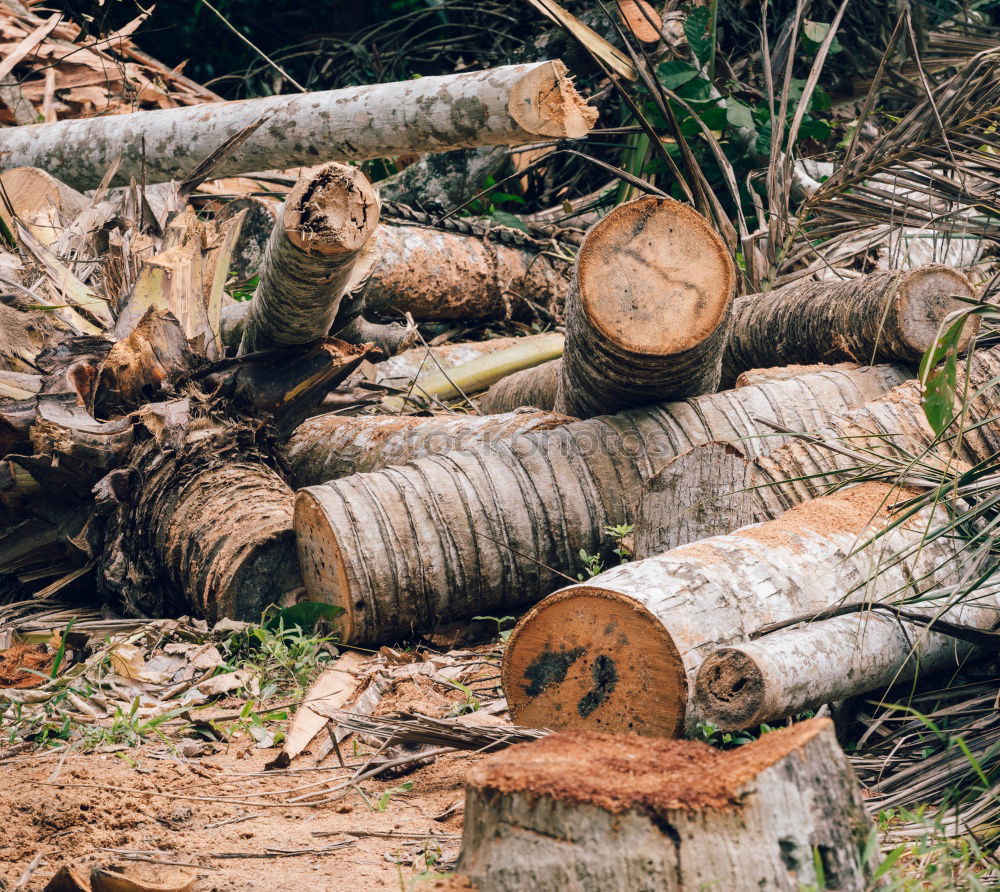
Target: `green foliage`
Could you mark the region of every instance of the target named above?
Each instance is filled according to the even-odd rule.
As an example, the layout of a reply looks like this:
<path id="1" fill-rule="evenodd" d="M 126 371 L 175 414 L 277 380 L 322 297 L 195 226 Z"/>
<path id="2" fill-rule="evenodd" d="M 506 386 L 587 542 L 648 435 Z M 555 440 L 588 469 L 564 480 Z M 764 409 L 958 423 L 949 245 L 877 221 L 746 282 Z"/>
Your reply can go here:
<path id="1" fill-rule="evenodd" d="M 617 558 L 610 566 L 614 566 L 629 562 L 633 553 L 628 539 L 633 534 L 634 524 L 625 523 L 604 528 L 605 534 L 612 538 L 614 546 L 609 553 Z M 578 580 L 582 581 L 597 575 L 606 569 L 605 561 L 606 556 L 599 554 L 590 554 L 584 549 L 580 549 L 579 555 L 585 569 L 577 575 Z"/>
<path id="2" fill-rule="evenodd" d="M 722 731 L 713 724 L 706 722 L 699 722 L 696 727 L 696 739 L 720 749 L 731 749 L 751 742 L 758 739 L 765 734 L 776 729 L 775 727 L 763 722 L 755 729 L 748 729 L 736 731 Z M 794 716 L 793 723 L 815 717 L 815 713 L 810 710 Z"/>
<path id="3" fill-rule="evenodd" d="M 251 279 L 235 288 L 230 293 L 233 299 L 239 302 L 248 301 L 252 299 L 257 288 L 258 284 L 258 276 L 254 275 Z"/>
<path id="4" fill-rule="evenodd" d="M 505 624 L 515 622 L 516 618 L 512 616 L 507 616 L 501 617 L 477 615 L 471 618 L 477 621 L 494 621 L 497 625 L 497 636 L 499 641 L 506 641 L 512 633 L 513 629 L 502 629 Z"/>
<path id="5" fill-rule="evenodd" d="M 525 204 L 525 198 L 509 192 L 502 191 L 498 188 L 496 178 L 491 175 L 484 180 L 480 195 L 466 205 L 464 213 L 472 216 L 492 218 L 495 222 L 528 233 L 528 228 L 521 219 L 511 212 Z"/>
<path id="6" fill-rule="evenodd" d="M 684 22 L 684 33 L 693 55 L 703 65 L 707 65 L 714 54 L 714 44 L 712 14 L 710 7 L 706 5 L 693 8 L 688 13 Z"/>

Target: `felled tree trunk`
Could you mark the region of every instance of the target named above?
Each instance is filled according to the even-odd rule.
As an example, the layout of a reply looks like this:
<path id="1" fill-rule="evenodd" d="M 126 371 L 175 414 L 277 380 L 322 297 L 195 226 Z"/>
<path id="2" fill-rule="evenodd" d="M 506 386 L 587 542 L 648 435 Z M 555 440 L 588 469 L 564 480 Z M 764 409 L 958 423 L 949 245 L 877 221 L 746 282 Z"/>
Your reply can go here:
<path id="1" fill-rule="evenodd" d="M 703 719 L 723 729 L 748 728 L 871 691 L 886 690 L 896 682 L 950 668 L 958 670 L 973 647 L 968 644 L 884 612 L 868 611 L 813 622 L 765 635 L 760 639 L 719 649 L 706 658 L 696 674 L 694 689 L 695 710 Z M 993 629 L 1000 616 L 995 592 L 945 609 L 942 603 L 910 604 L 906 610 L 980 629 Z"/>
<path id="2" fill-rule="evenodd" d="M 286 200 L 280 226 L 276 225 L 269 240 L 256 291 L 246 318 L 240 350 L 244 353 L 275 347 L 307 344 L 322 338 L 329 332 L 344 293 L 363 272 L 356 267 L 372 257 L 365 249 L 378 223 L 377 197 L 363 174 L 355 168 L 337 163 L 331 163 L 301 178 Z"/>
<path id="3" fill-rule="evenodd" d="M 514 145 L 552 138 L 577 138 L 588 134 L 597 117 L 573 88 L 561 61 L 550 61 L 336 90 L 63 121 L 5 130 L 0 136 L 0 156 L 7 167 L 34 166 L 43 168 L 76 189 L 92 189 L 99 184 L 113 158 L 123 156 L 114 184 L 128 184 L 130 177 L 150 183 L 183 178 L 229 138 L 264 117 L 266 123 L 216 169 L 216 177 L 314 164 L 318 161 L 353 160 L 490 145 Z"/>
<path id="4" fill-rule="evenodd" d="M 470 321 L 530 318 L 535 307 L 561 318 L 563 301 L 569 282 L 569 264 L 538 251 L 476 236 L 444 231 L 417 225 L 383 225 L 376 234 L 376 247 L 379 255 L 365 292 L 366 310 L 388 316 L 399 316 L 409 312 L 417 321 Z"/>
<path id="5" fill-rule="evenodd" d="M 462 848 L 457 870 L 481 892 L 560 892 L 570 889 L 580 892 L 687 892 L 698 889 L 763 889 L 793 892 L 811 887 L 863 892 L 881 856 L 867 844 L 871 831 L 856 778 L 828 719 L 814 719 L 770 734 L 727 753 L 696 742 L 614 737 L 600 734 L 555 734 L 532 743 L 515 745 L 478 763 L 468 774 Z"/>
<path id="6" fill-rule="evenodd" d="M 497 443 L 487 452 L 469 450 L 418 459 L 404 466 L 350 477 L 302 490 L 297 500 L 295 523 L 302 569 L 311 597 L 343 606 L 342 635 L 352 642 L 386 641 L 432 627 L 437 620 L 508 611 L 538 600 L 580 569 L 580 550 L 598 553 L 608 544 L 605 527 L 633 520 L 642 479 L 691 444 L 711 440 L 742 440 L 751 453 L 776 446 L 773 438 L 751 439 L 762 431 L 757 419 L 771 419 L 794 430 L 812 429 L 899 381 L 904 375 L 888 367 L 859 371 L 836 370 L 582 422 Z"/>
<path id="7" fill-rule="evenodd" d="M 441 415 L 430 417 L 402 416 L 369 416 L 349 417 L 333 414 L 314 417 L 301 425 L 283 448 L 283 457 L 289 469 L 291 481 L 296 488 L 316 485 L 352 474 L 375 471 L 389 466 L 402 464 L 424 455 L 437 455 L 465 449 L 487 450 L 496 442 L 509 440 L 533 431 L 550 429 L 574 420 L 556 413 L 536 412 L 520 412 L 503 415 L 478 416 L 468 415 Z"/>
<path id="8" fill-rule="evenodd" d="M 921 541 L 925 528 L 919 520 L 887 531 L 884 511 L 894 492 L 886 484 L 869 483 L 795 507 L 776 520 L 684 546 L 656 557 L 621 565 L 547 597 L 521 620 L 507 644 L 502 673 L 504 690 L 515 722 L 536 727 L 597 730 L 674 736 L 694 732 L 702 717 L 693 698 L 695 674 L 704 659 L 719 647 L 744 640 L 762 626 L 845 603 L 905 596 L 915 579 L 925 591 L 948 580 L 956 550 L 953 540 L 928 541 L 913 555 L 907 551 Z M 885 534 L 874 547 L 859 549 L 861 544 L 883 529 Z M 888 560 L 899 551 L 908 555 L 900 560 Z"/>
<path id="9" fill-rule="evenodd" d="M 544 410 L 550 410 L 554 407 L 562 373 L 562 359 L 554 359 L 533 368 L 520 371 L 503 378 L 492 386 L 479 400 L 480 410 L 488 414 L 503 413 L 521 407 L 531 407 Z"/>
<path id="10" fill-rule="evenodd" d="M 485 401 L 492 411 L 508 411 L 526 404 L 584 417 L 715 391 L 719 382 L 721 357 L 726 337 L 726 320 L 734 288 L 734 271 L 724 244 L 701 215 L 675 200 L 646 197 L 616 208 L 590 229 L 577 255 L 572 285 L 566 299 L 566 346 L 560 367 L 557 388 L 551 399 L 542 400 L 539 385 L 528 372 L 518 376 L 517 385 L 503 388 L 504 402 L 494 395 Z M 535 372 L 551 382 L 551 369 Z M 522 402 L 529 396 L 535 403 Z"/>
<path id="11" fill-rule="evenodd" d="M 724 360 L 724 382 L 731 383 L 742 371 L 799 363 L 851 361 L 865 363 L 894 361 L 915 364 L 933 343 L 943 320 L 949 313 L 964 306 L 957 297 L 973 298 L 974 290 L 964 275 L 948 267 L 931 265 L 912 270 L 885 271 L 842 282 L 809 282 L 788 285 L 768 292 L 740 297 L 733 304 L 733 321 Z M 964 346 L 976 328 L 972 321 L 966 325 L 962 338 Z"/>

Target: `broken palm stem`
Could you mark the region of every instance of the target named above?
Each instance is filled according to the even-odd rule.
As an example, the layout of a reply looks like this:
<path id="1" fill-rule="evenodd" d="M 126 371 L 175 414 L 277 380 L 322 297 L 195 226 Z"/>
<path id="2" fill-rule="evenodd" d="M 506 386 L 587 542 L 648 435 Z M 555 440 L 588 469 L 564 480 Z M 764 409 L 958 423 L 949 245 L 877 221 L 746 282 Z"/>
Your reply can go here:
<path id="1" fill-rule="evenodd" d="M 131 177 L 147 183 L 181 180 L 230 136 L 263 117 L 267 122 L 214 171 L 217 177 L 338 160 L 351 161 L 477 146 L 527 144 L 543 138 L 578 138 L 587 135 L 596 120 L 596 110 L 589 108 L 573 87 L 561 61 L 547 61 L 493 69 L 311 93 L 273 96 L 239 101 L 81 119 L 7 129 L 0 133 L 0 151 L 8 167 L 33 166 L 47 170 L 77 190 L 97 188 L 112 160 L 121 153 L 122 162 L 113 184 L 127 184 Z"/>
<path id="2" fill-rule="evenodd" d="M 366 272 L 373 257 L 366 249 L 378 222 L 378 200 L 369 182 L 357 168 L 333 162 L 300 179 L 285 202 L 280 225 L 275 225 L 267 246 L 257 288 L 244 325 L 240 350 L 242 354 L 268 348 L 308 344 L 325 336 L 331 329 L 343 296 Z"/>
<path id="3" fill-rule="evenodd" d="M 689 207 L 674 200 L 646 197 L 615 208 L 590 229 L 578 252 L 572 284 L 566 299 L 566 348 L 557 373 L 549 366 L 502 381 L 483 401 L 485 411 L 509 411 L 525 404 L 586 418 L 656 402 L 714 392 L 719 384 L 721 358 L 726 339 L 726 321 L 734 287 L 734 268 L 723 243 L 705 219 Z"/>
<path id="4" fill-rule="evenodd" d="M 887 366 L 870 369 L 822 371 L 790 381 L 781 381 L 571 424 L 498 442 L 485 451 L 467 450 L 420 458 L 404 466 L 349 477 L 299 491 L 295 521 L 300 561 L 310 597 L 344 607 L 341 628 L 345 642 L 383 642 L 432 628 L 438 619 L 502 613 L 540 599 L 578 572 L 581 549 L 596 555 L 608 546 L 606 527 L 632 521 L 643 478 L 691 444 L 711 440 L 743 441 L 752 455 L 777 445 L 756 418 L 779 418 L 791 429 L 815 429 L 830 418 L 883 392 L 904 378 L 904 374 Z M 444 520 L 459 516 L 466 518 L 460 525 Z"/>

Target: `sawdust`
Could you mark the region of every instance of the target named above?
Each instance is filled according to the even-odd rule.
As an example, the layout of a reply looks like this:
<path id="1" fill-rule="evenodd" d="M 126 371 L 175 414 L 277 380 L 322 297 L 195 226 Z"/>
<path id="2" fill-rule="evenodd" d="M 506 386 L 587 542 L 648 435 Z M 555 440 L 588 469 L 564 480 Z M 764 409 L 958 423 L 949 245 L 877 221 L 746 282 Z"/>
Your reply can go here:
<path id="1" fill-rule="evenodd" d="M 0 653 L 0 688 L 28 689 L 40 686 L 46 681 L 54 660 L 54 654 L 50 654 L 44 644 L 16 644 Z"/>

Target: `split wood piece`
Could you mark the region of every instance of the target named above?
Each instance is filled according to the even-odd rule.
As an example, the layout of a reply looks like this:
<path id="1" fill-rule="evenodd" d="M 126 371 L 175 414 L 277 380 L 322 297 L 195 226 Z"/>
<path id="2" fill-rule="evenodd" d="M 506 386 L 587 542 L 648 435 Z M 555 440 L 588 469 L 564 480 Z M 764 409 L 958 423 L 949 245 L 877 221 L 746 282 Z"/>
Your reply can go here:
<path id="1" fill-rule="evenodd" d="M 777 631 L 754 641 L 722 648 L 707 656 L 696 674 L 694 692 L 695 710 L 704 720 L 724 729 L 750 728 L 829 703 L 875 691 L 885 691 L 896 682 L 947 669 L 958 670 L 973 646 L 885 612 L 869 611 L 807 623 L 801 627 Z M 906 606 L 909 611 L 980 629 L 993 629 L 1000 617 L 996 592 L 988 592 L 947 609 L 945 604 L 931 602 Z"/>
<path id="2" fill-rule="evenodd" d="M 37 240 L 46 246 L 50 246 L 57 240 L 66 222 L 81 212 L 89 203 L 85 196 L 67 186 L 43 170 L 31 167 L 24 167 L 5 170 L 0 176 L 0 220 L 9 235 L 15 234 L 14 217 L 19 218 Z"/>
<path id="3" fill-rule="evenodd" d="M 643 479 L 692 444 L 712 440 L 741 441 L 751 456 L 778 444 L 758 419 L 768 419 L 794 430 L 817 429 L 848 409 L 880 394 L 906 376 L 888 366 L 862 370 L 833 370 L 802 377 L 571 424 L 495 443 L 489 451 L 467 450 L 420 458 L 404 466 L 348 477 L 299 492 L 295 520 L 301 566 L 310 596 L 345 608 L 340 621 L 344 641 L 382 643 L 433 627 L 439 618 L 454 620 L 473 615 L 501 615 L 540 599 L 580 571 L 580 549 L 597 554 L 610 548 L 605 528 L 633 520 Z"/>
<path id="4" fill-rule="evenodd" d="M 514 438 L 535 430 L 546 430 L 575 420 L 555 413 L 533 412 L 517 412 L 504 415 L 479 416 L 467 415 L 441 415 L 430 417 L 362 416 L 350 417 L 334 414 L 318 416 L 304 422 L 285 445 L 282 452 L 293 486 L 297 488 L 316 485 L 352 474 L 376 471 L 389 466 L 403 464 L 421 456 L 443 454 L 464 449 L 488 450 L 493 443 Z"/>
<path id="5" fill-rule="evenodd" d="M 131 176 L 148 184 L 183 178 L 230 137 L 263 118 L 267 121 L 214 172 L 219 177 L 334 160 L 356 160 L 488 145 L 519 145 L 544 139 L 579 138 L 588 134 L 597 117 L 575 90 L 561 61 L 545 61 L 479 71 L 303 94 L 282 95 L 239 101 L 57 122 L 4 130 L 0 135 L 0 154 L 6 166 L 36 166 L 49 171 L 76 189 L 97 187 L 112 160 L 121 153 L 122 163 L 113 183 L 127 184 Z"/>
<path id="6" fill-rule="evenodd" d="M 569 586 L 540 602 L 517 624 L 505 652 L 501 678 L 513 720 L 519 723 L 559 730 L 585 729 L 671 736 L 694 733 L 701 716 L 693 696 L 695 675 L 703 659 L 720 647 L 745 640 L 759 627 L 846 603 L 904 597 L 917 579 L 921 592 L 945 583 L 954 571 L 955 543 L 941 538 L 908 553 L 921 542 L 928 517 L 919 516 L 912 522 L 888 531 L 885 523 L 886 507 L 897 495 L 887 484 L 869 483 L 795 507 L 776 520 L 680 547 L 663 555 L 614 567 L 579 585 Z M 858 548 L 881 530 L 886 533 L 871 548 Z M 907 557 L 888 560 L 898 552 Z"/>
<path id="7" fill-rule="evenodd" d="M 798 363 L 849 361 L 917 363 L 934 341 L 947 314 L 967 306 L 957 298 L 972 298 L 975 292 L 965 275 L 948 267 L 931 265 L 912 270 L 885 271 L 842 282 L 810 282 L 791 284 L 771 291 L 739 298 L 733 304 L 733 321 L 724 360 L 724 383 L 731 383 L 742 371 Z M 975 319 L 966 324 L 961 343 L 964 348 L 976 328 Z"/>
<path id="8" fill-rule="evenodd" d="M 859 784 L 828 719 L 812 719 L 725 753 L 701 743 L 582 733 L 555 734 L 534 742 L 517 745 L 477 763 L 468 773 L 462 848 L 456 870 L 481 892 L 560 892 L 569 888 L 581 892 L 686 892 L 697 889 L 762 889 L 795 891 L 821 887 L 856 892 L 869 888 L 869 877 L 881 858 L 876 849 L 864 862 L 873 825 L 865 812 Z"/>
<path id="9" fill-rule="evenodd" d="M 374 259 L 365 249 L 378 223 L 378 202 L 371 185 L 358 169 L 339 163 L 330 163 L 299 179 L 285 203 L 280 226 L 275 226 L 269 240 L 257 287 L 245 324 L 240 351 L 246 353 L 268 348 L 307 344 L 322 338 L 329 332 L 344 293 L 358 276 L 357 264 Z"/>
<path id="10" fill-rule="evenodd" d="M 543 401 L 531 375 L 522 373 L 516 381 L 529 392 L 523 394 L 509 384 L 504 390 L 505 402 L 489 397 L 486 403 L 495 411 L 508 411 L 525 404 L 583 417 L 716 391 L 727 334 L 726 321 L 734 289 L 734 268 L 724 244 L 705 219 L 690 207 L 674 200 L 646 197 L 615 208 L 589 230 L 577 255 L 573 281 L 566 300 L 566 345 L 555 394 Z M 536 372 L 551 382 L 551 369 Z"/>
<path id="11" fill-rule="evenodd" d="M 387 316 L 400 316 L 408 313 L 417 321 L 474 321 L 532 318 L 536 308 L 561 319 L 563 302 L 569 285 L 569 263 L 535 250 L 503 244 L 489 239 L 414 225 L 383 225 L 374 236 L 378 257 L 365 293 L 366 309 Z"/>

